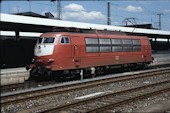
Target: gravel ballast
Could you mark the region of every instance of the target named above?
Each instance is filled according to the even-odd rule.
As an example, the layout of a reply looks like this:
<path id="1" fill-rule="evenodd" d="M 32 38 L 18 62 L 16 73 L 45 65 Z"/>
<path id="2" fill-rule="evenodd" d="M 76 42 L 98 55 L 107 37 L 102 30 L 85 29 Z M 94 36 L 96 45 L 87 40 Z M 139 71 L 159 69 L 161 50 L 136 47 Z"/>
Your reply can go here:
<path id="1" fill-rule="evenodd" d="M 106 93 L 110 91 L 115 92 L 123 90 L 130 88 L 136 87 L 139 85 L 143 84 L 156 83 L 154 82 L 170 79 L 170 75 L 168 74 L 164 74 L 164 76 L 149 77 L 137 79 L 127 81 L 123 82 L 110 83 L 110 84 L 100 86 L 87 89 L 79 91 L 70 92 L 65 94 L 65 93 L 60 94 L 58 95 L 46 96 L 42 98 L 35 100 L 30 100 L 26 102 L 22 103 L 18 103 L 9 105 L 1 108 L 1 112 L 4 113 L 11 112 L 15 112 L 23 110 L 32 108 L 33 107 L 37 107 L 40 109 L 44 107 L 42 105 L 47 106 L 49 105 L 52 106 L 58 106 L 62 104 L 69 103 L 77 97 L 83 96 L 85 95 L 92 94 L 98 92 L 104 92 Z M 122 107 L 122 111 L 131 112 L 130 110 L 124 109 L 127 107 Z M 115 108 L 117 109 L 112 111 L 119 111 L 119 108 Z M 168 93 L 166 97 L 169 97 L 170 94 Z M 137 107 L 135 108 L 139 108 L 141 107 Z M 131 109 L 133 108 L 128 108 Z M 121 111 L 121 108 L 120 109 Z"/>

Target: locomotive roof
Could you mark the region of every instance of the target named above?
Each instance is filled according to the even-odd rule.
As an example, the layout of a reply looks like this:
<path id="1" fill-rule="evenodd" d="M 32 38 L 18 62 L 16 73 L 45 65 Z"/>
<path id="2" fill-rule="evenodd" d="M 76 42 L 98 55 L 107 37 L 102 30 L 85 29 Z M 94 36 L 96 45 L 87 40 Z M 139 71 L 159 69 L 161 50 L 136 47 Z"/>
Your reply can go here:
<path id="1" fill-rule="evenodd" d="M 114 31 L 102 30 L 90 29 L 86 29 L 72 28 L 74 27 L 68 28 L 56 27 L 52 30 L 55 32 L 64 32 L 73 33 L 77 33 L 92 34 L 103 34 L 107 35 L 111 34 L 109 35 L 113 34 L 116 35 L 114 34 L 119 35 L 127 35 L 127 33 L 122 32 L 118 31 Z"/>
<path id="2" fill-rule="evenodd" d="M 105 33 L 97 33 L 99 34 L 93 33 L 85 33 L 71 32 L 47 32 L 49 33 L 45 33 L 40 36 L 46 35 L 44 36 L 46 37 L 48 35 L 58 35 L 56 34 L 63 35 L 69 35 L 67 36 L 71 35 L 75 35 L 73 36 L 80 35 L 82 36 L 83 35 L 87 37 L 90 36 L 94 37 L 92 36 L 97 36 L 102 37 L 106 36 L 107 39 L 107 37 L 116 36 L 123 36 L 125 38 L 131 36 L 135 36 L 139 38 L 140 37 L 141 38 L 145 38 L 143 37 L 148 38 L 147 36 L 142 36 L 132 35 L 128 35 L 124 33 L 114 33 L 116 34 L 112 33 L 109 34 Z"/>

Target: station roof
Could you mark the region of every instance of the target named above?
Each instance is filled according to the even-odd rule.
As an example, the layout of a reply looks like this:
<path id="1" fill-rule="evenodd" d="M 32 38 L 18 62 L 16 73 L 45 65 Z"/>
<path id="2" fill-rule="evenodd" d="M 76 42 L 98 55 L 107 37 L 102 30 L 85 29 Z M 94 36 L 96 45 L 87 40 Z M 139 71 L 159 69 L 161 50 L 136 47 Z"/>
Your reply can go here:
<path id="1" fill-rule="evenodd" d="M 14 14 L 16 15 L 29 16 L 34 17 L 47 18 L 49 17 L 42 15 L 29 11 L 30 12 L 23 12 Z"/>
<path id="2" fill-rule="evenodd" d="M 137 24 L 137 25 L 127 25 L 123 27 L 135 27 L 135 28 L 154 29 L 156 30 L 155 28 L 153 28 L 152 24 Z M 158 29 L 157 30 L 158 30 Z"/>
<path id="3" fill-rule="evenodd" d="M 91 29 L 102 30 L 115 31 L 119 31 L 132 34 L 142 35 L 146 35 L 152 38 L 156 37 L 163 38 L 170 38 L 170 31 L 156 30 L 152 29 L 148 29 L 129 27 L 124 27 L 108 25 L 94 24 L 77 22 L 67 21 L 53 19 L 45 18 L 41 18 L 24 16 L 8 14 L 0 13 L 0 17 L 1 19 L 0 24 L 1 22 L 0 30 L 14 31 L 16 30 L 26 32 L 49 32 L 53 31 L 53 28 L 56 27 L 76 28 L 85 29 Z"/>

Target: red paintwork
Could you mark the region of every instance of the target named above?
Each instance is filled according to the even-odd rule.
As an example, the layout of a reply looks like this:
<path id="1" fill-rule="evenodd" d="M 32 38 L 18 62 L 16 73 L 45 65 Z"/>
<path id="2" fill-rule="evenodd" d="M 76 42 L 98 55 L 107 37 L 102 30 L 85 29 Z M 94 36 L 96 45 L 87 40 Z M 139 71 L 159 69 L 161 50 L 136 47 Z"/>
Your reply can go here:
<path id="1" fill-rule="evenodd" d="M 149 42 L 148 37 L 142 36 L 137 36 L 117 35 L 107 35 L 97 34 L 99 35 L 93 34 L 75 33 L 59 32 L 57 33 L 48 33 L 42 34 L 41 38 L 42 37 L 55 37 L 58 39 L 55 41 L 55 45 L 53 55 L 40 57 L 36 57 L 35 59 L 41 59 L 43 60 L 43 64 L 48 68 L 54 71 L 61 70 L 72 69 L 89 67 L 93 67 L 111 65 L 122 64 L 135 63 L 144 62 L 148 62 L 148 63 L 152 62 L 151 50 L 151 46 Z M 92 37 L 97 38 L 95 37 L 104 38 L 111 38 L 136 39 L 141 39 L 141 51 L 139 52 L 118 52 L 98 53 L 86 53 L 85 41 L 85 37 Z M 68 36 L 70 39 L 70 44 L 61 44 L 60 41 L 60 37 L 55 35 L 59 34 L 62 36 Z M 47 64 L 48 59 L 54 59 L 54 60 L 51 64 Z M 119 60 L 116 61 L 116 56 L 119 56 Z"/>

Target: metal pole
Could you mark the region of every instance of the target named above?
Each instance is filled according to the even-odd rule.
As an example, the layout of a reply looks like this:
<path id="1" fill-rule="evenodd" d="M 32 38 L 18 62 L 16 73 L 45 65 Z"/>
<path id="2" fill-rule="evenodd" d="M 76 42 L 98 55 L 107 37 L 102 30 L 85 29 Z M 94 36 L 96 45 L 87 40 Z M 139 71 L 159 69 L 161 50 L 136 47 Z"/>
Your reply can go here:
<path id="1" fill-rule="evenodd" d="M 168 39 L 168 46 L 169 44 L 168 48 L 170 51 L 170 36 Z"/>
<path id="2" fill-rule="evenodd" d="M 29 9 L 31 13 L 31 4 L 29 0 Z"/>
<path id="3" fill-rule="evenodd" d="M 128 25 L 128 21 L 126 21 L 126 27 Z"/>
<path id="4" fill-rule="evenodd" d="M 161 30 L 161 16 L 164 14 L 160 13 L 156 15 L 160 16 L 159 17 L 159 30 Z"/>
<path id="5" fill-rule="evenodd" d="M 1 12 L 1 4 L 2 0 L 0 0 L 0 14 Z"/>
<path id="6" fill-rule="evenodd" d="M 62 15 L 61 12 L 61 0 L 51 0 L 51 2 L 52 2 L 56 1 L 57 5 L 57 13 L 56 18 L 59 20 L 61 20 L 62 17 L 60 16 Z"/>
<path id="7" fill-rule="evenodd" d="M 1 59 L 0 68 L 2 68 L 4 66 L 2 65 L 5 62 L 5 59 L 4 59 L 4 49 L 2 47 L 3 47 L 3 41 L 2 41 L 2 38 L 0 34 L 0 59 Z M 2 0 L 0 0 L 0 13 L 1 13 L 1 2 L 2 2 Z M 1 20 L 1 16 L 0 16 L 0 20 Z M 1 73 L 1 69 L 0 69 L 0 73 Z M 1 23 L 1 22 L 0 22 Z M 0 24 L 1 25 L 1 24 Z"/>
<path id="8" fill-rule="evenodd" d="M 61 0 L 57 0 L 57 19 L 60 20 L 61 20 Z"/>
<path id="9" fill-rule="evenodd" d="M 110 11 L 110 2 L 108 2 L 107 5 L 107 10 L 108 14 L 107 21 L 107 25 L 111 25 L 111 24 Z"/>

